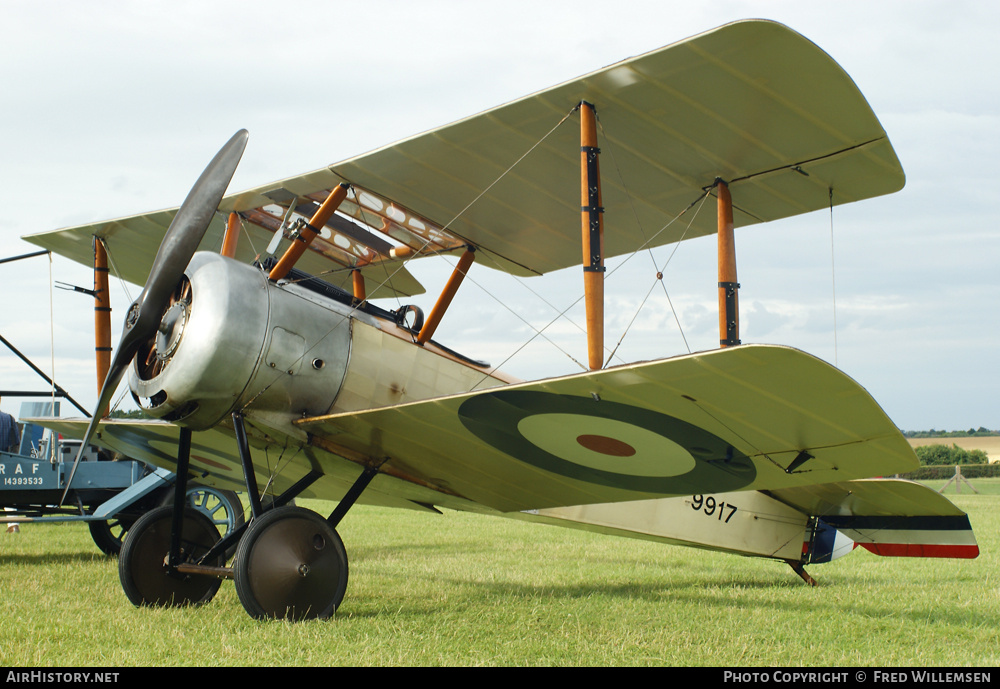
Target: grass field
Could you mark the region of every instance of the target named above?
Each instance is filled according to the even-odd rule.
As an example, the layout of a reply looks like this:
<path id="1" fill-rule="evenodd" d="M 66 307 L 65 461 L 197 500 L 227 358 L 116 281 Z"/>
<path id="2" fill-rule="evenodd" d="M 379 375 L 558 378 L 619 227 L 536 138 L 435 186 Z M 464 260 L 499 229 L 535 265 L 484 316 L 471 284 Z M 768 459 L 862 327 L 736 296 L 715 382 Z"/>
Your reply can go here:
<path id="1" fill-rule="evenodd" d="M 821 586 L 809 589 L 783 564 L 468 514 L 425 515 L 368 507 L 356 507 L 340 527 L 351 558 L 351 577 L 344 603 L 334 620 L 297 623 L 253 621 L 245 613 L 229 581 L 210 604 L 194 609 L 135 609 L 119 587 L 116 561 L 100 554 L 83 525 L 25 525 L 19 535 L 0 534 L 1 663 L 5 666 L 154 666 L 453 665 L 600 665 L 817 666 L 996 666 L 1000 660 L 1000 584 L 997 555 L 1000 538 L 1000 479 L 979 479 L 980 495 L 949 496 L 970 515 L 983 554 L 973 561 L 880 558 L 860 550 L 832 563 L 808 568 Z M 326 504 L 304 503 L 328 513 Z"/>

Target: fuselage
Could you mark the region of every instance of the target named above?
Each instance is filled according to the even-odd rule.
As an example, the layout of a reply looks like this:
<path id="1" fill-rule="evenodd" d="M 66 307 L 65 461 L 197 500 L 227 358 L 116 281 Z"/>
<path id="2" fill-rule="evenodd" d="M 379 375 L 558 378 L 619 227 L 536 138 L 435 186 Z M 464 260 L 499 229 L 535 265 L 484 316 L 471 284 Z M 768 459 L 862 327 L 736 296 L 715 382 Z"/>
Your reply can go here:
<path id="1" fill-rule="evenodd" d="M 292 280 L 273 283 L 262 269 L 211 253 L 198 252 L 184 273 L 187 281 L 164 314 L 157 336 L 144 347 L 130 369 L 130 389 L 139 406 L 151 415 L 197 430 L 210 428 L 237 410 L 263 424 L 287 434 L 299 434 L 291 422 L 306 417 L 392 405 L 514 382 L 487 365 L 469 360 L 432 342 L 419 346 L 412 330 L 396 322 L 394 314 L 372 306 L 352 304 L 350 296 L 325 283 Z"/>

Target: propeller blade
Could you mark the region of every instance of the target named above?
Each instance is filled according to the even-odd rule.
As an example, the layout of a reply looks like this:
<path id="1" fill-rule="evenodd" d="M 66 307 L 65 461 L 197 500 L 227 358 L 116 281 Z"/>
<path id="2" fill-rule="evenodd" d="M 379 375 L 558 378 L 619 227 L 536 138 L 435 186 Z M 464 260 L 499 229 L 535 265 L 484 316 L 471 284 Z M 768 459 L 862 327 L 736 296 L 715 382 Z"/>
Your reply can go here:
<path id="1" fill-rule="evenodd" d="M 172 221 L 158 250 L 142 293 L 131 306 L 125 320 L 125 328 L 102 388 L 99 400 L 68 479 L 60 504 L 64 502 L 81 458 L 103 416 L 106 412 L 121 378 L 141 345 L 155 334 L 164 311 L 169 305 L 170 297 L 203 238 L 235 172 L 246 146 L 249 132 L 242 128 L 224 145 L 205 169 L 191 190 Z"/>

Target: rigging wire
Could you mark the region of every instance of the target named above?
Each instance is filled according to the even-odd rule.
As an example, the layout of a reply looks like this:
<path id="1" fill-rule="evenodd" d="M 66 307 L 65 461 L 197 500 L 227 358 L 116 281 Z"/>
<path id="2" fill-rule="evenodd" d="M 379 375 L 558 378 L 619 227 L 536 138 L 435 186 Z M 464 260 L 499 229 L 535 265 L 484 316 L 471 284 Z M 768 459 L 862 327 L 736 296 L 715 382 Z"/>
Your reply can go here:
<path id="1" fill-rule="evenodd" d="M 539 336 L 541 336 L 556 347 L 564 354 L 585 371 L 590 370 L 567 352 L 557 345 L 544 335 L 544 331 L 563 318 L 580 328 L 572 319 L 566 317 L 566 313 L 574 307 L 585 297 L 581 294 L 555 317 L 540 329 L 537 328 L 526 321 L 498 298 L 485 289 L 480 286 L 486 293 L 500 303 L 534 330 L 536 334 L 531 337 L 493 369 L 499 369 L 525 348 L 529 344 Z M 708 188 L 697 198 L 693 201 L 659 230 L 648 240 L 642 246 L 638 248 L 617 266 L 610 270 L 606 275 L 606 280 L 615 274 L 618 270 L 622 268 L 628 260 L 647 247 L 658 236 L 672 224 L 686 213 L 700 201 L 703 203 L 709 194 L 710 188 Z M 697 215 L 697 211 L 689 223 L 684 232 L 678 240 L 678 244 L 682 241 L 687 232 Z M 522 279 L 516 276 L 511 276 L 519 283 L 535 295 L 535 291 L 525 284 Z M 667 259 L 663 267 L 664 271 L 676 251 L 676 246 L 674 250 Z M 489 376 L 484 376 L 476 385 L 480 384 Z M 542 298 L 550 307 L 555 308 L 554 306 Z M 667 295 L 668 303 L 670 303 L 669 295 Z M 608 362 L 612 359 L 609 355 Z M 608 363 L 603 364 L 606 367 Z M 687 345 L 686 337 L 685 344 Z M 673 309 L 672 302 L 671 309 Z"/>
<path id="2" fill-rule="evenodd" d="M 661 285 L 688 353 L 692 353 L 677 314 L 663 280 L 663 274 L 699 213 L 710 193 L 710 187 L 702 191 L 702 195 L 690 204 L 653 236 L 657 236 L 694 206 L 700 202 L 695 213 L 691 218 L 684 231 L 675 243 L 673 249 L 664 263 L 663 267 L 658 270 L 656 278 L 635 313 L 604 365 L 606 367 L 623 341 L 655 287 L 657 282 Z M 621 267 L 617 266 L 608 277 Z M 632 256 L 642 250 L 641 248 L 635 251 Z M 658 267 L 654 261 L 654 268 Z"/>
<path id="3" fill-rule="evenodd" d="M 301 446 L 286 459 L 282 467 L 282 462 L 288 449 L 287 440 L 286 444 L 280 448 L 280 452 L 278 457 L 275 461 L 273 469 L 271 466 L 270 453 L 271 445 L 265 444 L 264 450 L 265 456 L 265 463 L 268 469 L 268 479 L 264 486 L 259 491 L 262 498 L 270 493 L 272 500 L 276 497 L 274 490 L 274 482 L 281 474 L 281 472 L 290 466 L 292 461 L 302 451 Z"/>
<path id="4" fill-rule="evenodd" d="M 246 239 L 250 246 L 251 252 L 255 257 L 260 255 L 257 251 L 254 245 L 253 238 L 244 221 L 244 218 L 241 213 L 237 213 L 240 225 L 240 232 Z M 224 223 L 228 224 L 228 213 L 223 213 L 219 210 L 219 215 L 221 216 Z M 216 251 L 221 253 L 221 244 L 225 239 L 225 233 L 223 233 L 219 246 Z"/>
<path id="5" fill-rule="evenodd" d="M 551 339 L 544 335 L 544 331 L 560 318 L 564 318 L 579 330 L 585 333 L 585 329 L 574 320 L 565 315 L 578 303 L 581 297 L 560 312 L 558 308 L 521 279 L 516 276 L 511 275 L 512 278 L 546 305 L 558 313 L 555 319 L 540 329 L 537 328 L 511 307 L 508 303 L 472 278 L 465 277 L 491 298 L 535 332 L 534 336 L 524 343 L 512 354 L 505 359 L 503 363 L 508 361 L 538 336 L 540 336 L 555 347 L 559 351 L 584 370 L 588 369 L 568 352 Z M 481 252 L 486 256 L 499 267 L 498 263 L 488 252 Z M 498 369 L 502 364 L 493 368 Z"/>
<path id="6" fill-rule="evenodd" d="M 546 140 L 575 112 L 579 109 L 579 105 L 572 108 L 547 132 L 541 137 L 488 185 L 477 194 L 475 198 L 459 211 L 454 217 L 441 227 L 441 231 L 445 231 L 461 217 L 529 155 Z M 586 370 L 577 360 L 547 337 L 543 335 L 543 331 L 565 314 L 579 299 L 568 307 L 540 331 L 513 310 L 501 299 L 477 282 L 466 275 L 466 279 L 469 279 L 485 293 L 496 301 L 536 332 L 533 336 L 512 354 L 505 359 L 503 363 L 509 360 L 532 341 L 540 335 L 573 361 Z M 424 241 L 424 245 L 414 252 L 412 256 L 404 260 L 396 270 L 385 281 L 391 280 L 392 276 L 407 264 L 421 255 L 430 243 L 430 238 L 426 237 Z M 482 383 L 491 374 L 486 374 L 473 388 Z M 541 298 L 536 292 L 518 279 L 527 289 Z M 449 265 L 443 254 L 439 254 Z M 492 369 L 497 370 L 499 365 Z M 543 298 L 544 303 L 549 303 Z M 363 207 L 359 203 L 359 209 Z M 489 256 L 488 252 L 483 254 Z M 574 323 L 579 328 L 580 326 Z"/>
<path id="7" fill-rule="evenodd" d="M 571 115 L 579 109 L 579 104 L 573 108 L 555 125 L 526 151 L 513 163 L 505 170 L 490 184 L 485 188 L 451 220 L 442 227 L 442 230 L 446 230 L 460 217 L 506 176 L 515 167 L 530 154 L 540 145 L 568 119 Z"/>
<path id="8" fill-rule="evenodd" d="M 99 237 L 97 238 L 103 245 L 111 267 L 123 290 L 130 305 L 134 300 L 130 293 L 127 282 L 122 277 L 122 273 L 118 268 L 108 241 L 104 238 Z"/>
<path id="9" fill-rule="evenodd" d="M 703 203 L 709 194 L 711 187 L 706 188 L 700 196 L 693 201 L 684 209 L 662 227 L 651 237 L 647 238 L 641 223 L 631 195 L 628 191 L 628 187 L 625 182 L 613 150 L 602 123 L 598 116 L 598 122 L 600 125 L 602 134 L 605 141 L 619 180 L 624 190 L 634 217 L 637 226 L 644 239 L 643 244 L 634 251 L 630 256 L 625 258 L 619 265 L 606 274 L 605 281 L 609 278 L 633 256 L 641 251 L 646 250 L 653 265 L 654 269 L 658 267 L 652 249 L 652 244 L 658 236 L 700 201 Z M 583 299 L 583 295 L 580 296 L 564 309 L 558 313 L 556 317 L 540 329 L 536 328 L 515 312 L 503 301 L 474 281 L 480 288 L 523 322 L 535 331 L 535 335 L 530 338 L 499 364 L 496 368 L 500 368 L 520 352 L 540 335 L 547 341 L 554 345 L 557 349 L 584 370 L 589 370 L 584 366 L 575 358 L 550 339 L 544 335 L 544 331 L 550 327 L 556 322 L 562 318 L 566 318 L 567 321 L 583 333 L 585 329 L 572 319 L 566 316 L 567 312 L 571 309 Z M 677 242 L 673 251 L 667 259 L 662 269 L 658 271 L 658 278 L 664 290 L 665 295 L 678 327 L 686 348 L 690 352 L 690 347 L 685 336 L 675 309 L 674 308 L 668 292 L 661 276 L 675 253 L 681 241 L 683 240 L 700 210 L 700 205 L 697 211 Z M 544 303 L 554 309 L 557 308 L 522 280 L 516 276 L 511 276 L 522 286 L 537 297 Z M 528 153 L 536 147 L 567 119 L 571 114 L 579 109 L 579 105 L 564 116 L 556 126 L 540 140 L 529 149 Z M 527 152 L 509 168 L 496 180 L 487 189 L 487 190 L 494 185 L 526 156 Z M 628 331 L 628 327 L 618 344 L 608 357 L 604 367 L 608 365 Z M 630 327 L 635 318 L 633 317 Z M 649 293 L 646 294 L 648 299 Z M 642 305 L 639 306 L 641 311 Z"/>
<path id="10" fill-rule="evenodd" d="M 588 370 L 579 361 L 543 333 L 564 316 L 577 329 L 585 331 L 580 325 L 565 315 L 583 298 L 582 294 L 548 323 L 539 329 L 534 326 L 512 308 L 503 300 L 474 279 L 465 277 L 535 332 L 532 336 L 511 354 L 498 366 L 493 367 L 494 372 L 502 366 L 540 336 L 555 347 L 583 370 Z M 605 279 L 609 278 L 633 256 L 645 249 L 650 257 L 654 267 L 658 267 L 652 251 L 652 244 L 658 236 L 700 201 L 704 203 L 710 191 L 710 187 L 705 189 L 702 194 L 655 233 L 652 237 L 648 238 L 642 227 L 632 198 L 629 194 L 613 151 L 609 149 L 615 167 L 636 221 L 644 241 L 633 253 L 606 275 Z M 446 231 L 451 226 L 559 128 L 575 112 L 579 110 L 579 104 L 568 111 L 554 126 L 534 143 L 487 186 L 478 193 L 475 198 L 459 211 L 454 217 L 441 227 L 441 231 Z M 423 255 L 431 241 L 430 237 L 421 237 L 424 241 L 424 245 L 417 249 L 412 256 L 402 261 L 399 266 L 382 281 L 377 289 L 391 282 L 393 276 L 401 270 L 412 260 Z M 690 353 L 690 348 L 665 285 L 662 281 L 662 270 L 659 270 L 657 278 L 660 282 L 685 344 Z M 662 267 L 664 271 L 676 252 L 677 248 L 686 235 L 698 213 L 697 210 Z M 551 308 L 557 308 L 517 276 L 512 276 L 520 284 Z M 244 410 L 279 379 L 278 378 L 268 384 L 243 405 Z M 364 217 L 365 211 L 364 206 L 357 202 L 357 190 L 351 185 L 355 200 L 362 214 L 362 221 L 373 227 Z M 350 268 L 335 268 L 312 277 L 318 278 L 324 275 L 336 273 Z M 333 327 L 321 340 L 350 319 L 348 317 Z M 488 252 L 483 251 L 481 255 L 487 256 L 496 264 L 496 259 Z M 487 373 L 476 385 L 476 387 L 491 375 Z M 443 253 L 437 253 L 454 269 Z M 618 347 L 608 357 L 609 363 Z M 601 123 L 602 133 L 608 138 Z M 627 327 L 621 339 L 629 332 Z M 352 313 L 357 309 L 357 305 L 352 308 Z"/>
<path id="11" fill-rule="evenodd" d="M 53 287 L 53 264 L 52 253 L 48 252 L 49 263 L 48 267 L 49 279 L 50 324 L 50 364 L 51 370 L 50 379 L 51 383 L 50 387 L 51 395 L 51 413 L 55 415 L 56 378 L 54 348 L 54 310 Z"/>
<path id="12" fill-rule="evenodd" d="M 594 113 L 619 180 L 625 193 L 637 227 L 645 240 L 645 231 L 639 218 L 633 199 L 616 158 L 613 143 L 603 126 L 599 113 Z M 632 319 L 626 327 L 619 340 L 608 356 L 602 368 L 606 368 L 614 357 L 655 286 L 655 281 L 645 296 Z M 682 338 L 689 353 L 691 351 L 662 277 L 666 264 L 663 269 L 659 269 L 656 273 L 657 279 L 663 287 L 666 298 Z M 646 249 L 655 270 L 658 268 L 652 248 L 646 241 Z M 674 252 L 683 239 L 683 234 L 676 244 Z M 668 264 L 674 253 L 672 253 L 667 261 Z"/>
<path id="13" fill-rule="evenodd" d="M 838 366 L 837 315 L 836 284 L 834 241 L 833 186 L 832 185 L 829 190 L 830 226 L 831 264 L 832 299 L 833 303 L 833 326 L 834 348 L 834 365 Z"/>
<path id="14" fill-rule="evenodd" d="M 494 371 L 508 361 L 538 337 L 541 336 L 558 350 L 579 366 L 584 370 L 588 370 L 579 361 L 557 344 L 545 335 L 543 332 L 560 319 L 566 317 L 566 313 L 576 305 L 582 298 L 582 296 L 578 298 L 566 308 L 559 312 L 557 316 L 551 321 L 540 329 L 536 328 L 523 317 L 508 306 L 503 299 L 499 298 L 474 279 L 466 277 L 474 284 L 480 288 L 485 293 L 496 301 L 529 327 L 536 333 L 503 361 L 502 365 L 494 367 Z M 548 131 L 533 144 L 487 186 L 478 193 L 475 198 L 459 211 L 454 217 L 441 227 L 442 232 L 446 230 L 451 226 L 485 195 L 502 180 L 530 154 L 547 139 L 575 112 L 579 109 L 578 105 L 571 109 Z M 650 256 L 655 268 L 656 264 L 655 258 L 652 253 L 651 244 L 655 239 L 659 235 L 677 219 L 693 206 L 697 203 L 697 199 L 650 238 L 646 238 L 645 230 L 644 232 L 638 219 L 638 215 L 631 197 L 626 191 L 630 206 L 637 223 L 645 241 L 636 251 L 636 253 L 646 249 Z M 391 284 L 392 277 L 401 270 L 412 260 L 424 254 L 425 250 L 431 242 L 430 237 L 422 237 L 424 244 L 414 252 L 414 255 L 401 262 L 399 266 L 380 283 L 379 288 L 388 283 Z M 515 276 L 516 280 L 544 303 L 554 309 L 557 308 L 549 302 L 532 288 Z M 673 309 L 672 303 L 664 285 L 663 286 L 669 304 L 689 352 L 690 348 L 688 345 L 676 313 Z M 273 384 L 273 382 L 267 386 L 255 395 L 244 405 L 244 409 L 250 405 L 255 400 Z M 318 277 L 339 272 L 348 268 L 342 269 L 338 268 L 324 272 L 312 277 Z M 612 159 L 617 170 L 619 178 L 624 186 L 624 181 L 612 151 Z M 579 330 L 584 331 L 582 327 L 571 318 L 566 319 Z M 490 257 L 495 263 L 497 261 L 487 252 L 483 252 L 483 255 Z M 359 208 L 364 215 L 364 206 L 358 202 Z M 332 332 L 343 323 L 339 323 L 329 331 Z M 616 268 L 609 273 L 607 277 L 609 277 L 619 268 Z M 352 184 L 352 189 L 357 200 L 357 193 Z M 452 264 L 441 254 L 440 254 L 446 263 Z M 699 198 L 703 199 L 707 195 L 707 191 Z M 681 238 L 682 240 L 690 225 L 690 223 Z M 668 258 L 666 263 L 668 264 L 674 253 Z M 374 225 L 364 220 L 362 220 L 374 228 Z M 483 380 L 490 375 L 487 373 Z M 602 132 L 604 131 L 602 123 Z M 481 380 L 477 385 L 483 381 Z M 613 356 L 614 352 L 610 355 Z"/>
<path id="15" fill-rule="evenodd" d="M 639 218 L 633 199 L 617 161 L 612 140 L 608 137 L 599 113 L 595 111 L 595 118 L 600 128 L 604 144 L 607 148 L 612 162 L 629 204 L 636 226 L 642 235 L 644 240 L 646 240 L 645 231 Z M 651 247 L 647 240 L 644 244 L 654 269 L 658 267 Z"/>

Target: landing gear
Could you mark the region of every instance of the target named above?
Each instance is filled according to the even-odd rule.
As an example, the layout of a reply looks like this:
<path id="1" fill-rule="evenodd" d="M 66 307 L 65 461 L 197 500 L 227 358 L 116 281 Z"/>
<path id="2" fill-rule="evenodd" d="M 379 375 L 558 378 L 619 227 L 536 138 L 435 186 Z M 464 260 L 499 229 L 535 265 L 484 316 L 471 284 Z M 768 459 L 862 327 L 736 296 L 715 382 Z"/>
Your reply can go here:
<path id="1" fill-rule="evenodd" d="M 187 490 L 187 505 L 205 514 L 216 526 L 222 536 L 230 533 L 245 522 L 243 506 L 237 494 L 232 491 L 202 486 L 189 486 Z M 136 522 L 137 518 L 132 515 L 125 516 L 121 514 L 110 520 L 89 522 L 89 529 L 94 542 L 103 553 L 110 556 L 118 556 L 128 531 Z M 169 489 L 159 503 L 164 506 L 174 505 L 174 489 Z M 227 554 L 232 555 L 233 547 Z"/>
<path id="2" fill-rule="evenodd" d="M 142 516 L 129 531 L 119 556 L 119 574 L 124 591 L 131 602 L 137 606 L 156 606 L 171 607 L 202 604 L 212 600 L 222 581 L 213 576 L 183 574 L 170 565 L 170 556 L 174 508 L 169 506 L 155 509 Z M 220 568 L 225 565 L 224 554 L 215 555 L 208 563 L 199 562 L 219 539 L 219 533 L 213 521 L 201 511 L 189 508 L 184 511 L 177 564 L 196 563 Z"/>
<path id="3" fill-rule="evenodd" d="M 786 560 L 786 561 L 796 574 L 807 584 L 814 587 L 818 585 L 818 584 L 805 570 L 802 562 L 793 560 Z"/>
<path id="4" fill-rule="evenodd" d="M 341 539 L 329 522 L 317 513 L 300 507 L 286 506 L 265 513 L 251 524 L 240 541 L 235 557 L 234 576 L 237 594 L 246 611 L 253 617 L 298 620 L 317 618 L 325 619 L 334 614 L 345 594 L 348 578 L 347 555 Z"/>
<path id="5" fill-rule="evenodd" d="M 198 485 L 189 485 L 186 490 L 186 505 L 203 513 L 215 524 L 221 536 L 228 536 L 245 523 L 244 508 L 239 496 L 233 491 Z M 176 491 L 173 487 L 165 493 L 160 504 L 164 506 L 174 506 Z M 227 560 L 235 551 L 235 542 L 226 552 Z"/>
<path id="6" fill-rule="evenodd" d="M 105 521 L 91 521 L 88 526 L 94 542 L 103 553 L 110 556 L 118 556 L 121 550 L 123 541 L 127 532 L 135 522 L 134 518 L 119 517 L 114 519 Z"/>
<path id="7" fill-rule="evenodd" d="M 366 467 L 328 518 L 289 503 L 322 476 L 321 472 L 311 471 L 266 505 L 260 498 L 242 416 L 234 412 L 233 417 L 252 516 L 251 522 L 242 524 L 220 538 L 213 510 L 185 500 L 192 431 L 181 427 L 178 446 L 177 480 L 173 505 L 161 507 L 142 516 L 128 532 L 120 555 L 119 574 L 126 595 L 136 605 L 180 606 L 206 603 L 215 595 L 223 578 L 234 579 L 238 597 L 252 618 L 297 620 L 330 618 L 344 599 L 348 578 L 348 560 L 342 540 L 334 529 L 379 471 L 374 465 Z M 227 554 L 237 542 L 233 566 L 226 568 Z"/>

